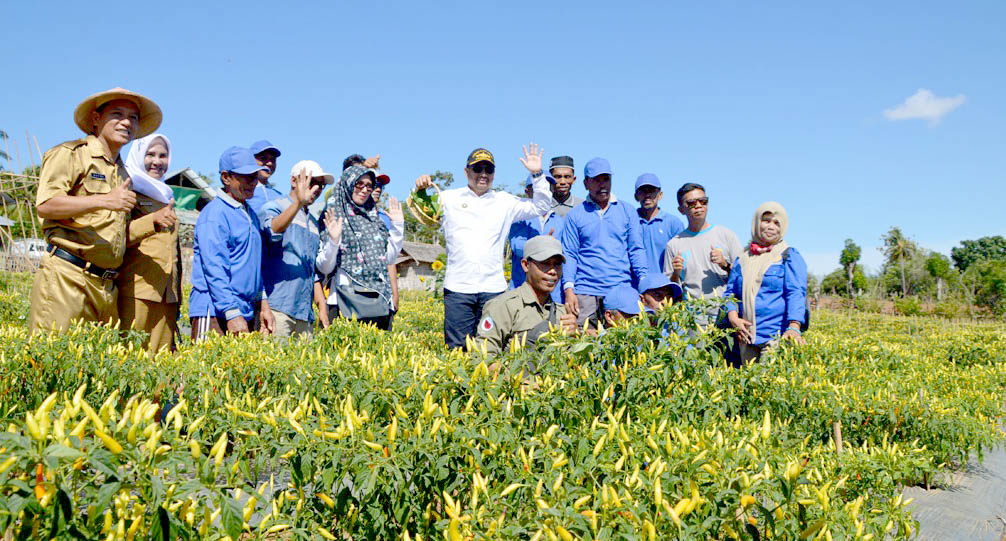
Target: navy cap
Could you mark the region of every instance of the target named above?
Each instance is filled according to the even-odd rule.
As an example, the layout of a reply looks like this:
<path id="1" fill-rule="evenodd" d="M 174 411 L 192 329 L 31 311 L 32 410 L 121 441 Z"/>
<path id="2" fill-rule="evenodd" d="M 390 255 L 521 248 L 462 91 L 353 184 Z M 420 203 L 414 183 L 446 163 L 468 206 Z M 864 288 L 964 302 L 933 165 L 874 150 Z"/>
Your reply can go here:
<path id="1" fill-rule="evenodd" d="M 556 168 L 560 168 L 567 167 L 573 170 L 574 166 L 574 161 L 572 157 L 568 156 L 558 156 L 552 158 L 550 164 L 549 171 Z"/>
<path id="2" fill-rule="evenodd" d="M 533 177 L 530 173 L 526 178 L 525 187 L 529 187 L 532 186 L 533 182 Z M 549 182 L 554 184 L 556 182 L 554 178 L 550 174 L 546 173 L 545 176 L 546 178 Z"/>
<path id="3" fill-rule="evenodd" d="M 645 275 L 639 284 L 639 292 L 644 293 L 651 290 L 667 287 L 671 287 L 671 296 L 676 299 L 681 297 L 683 293 L 681 285 L 675 282 L 670 281 L 664 273 L 656 272 L 652 272 Z"/>
<path id="4" fill-rule="evenodd" d="M 278 158 L 281 154 L 280 150 L 274 145 L 267 140 L 259 140 L 252 144 L 250 148 L 251 152 L 255 155 L 259 154 L 267 150 L 273 150 Z"/>
<path id="5" fill-rule="evenodd" d="M 630 286 L 624 284 L 614 288 L 605 296 L 603 301 L 605 310 L 618 310 L 623 313 L 629 315 L 638 315 L 640 312 L 639 304 L 640 300 L 638 291 Z"/>
<path id="6" fill-rule="evenodd" d="M 584 172 L 584 176 L 587 178 L 591 178 L 596 177 L 602 174 L 612 174 L 612 170 L 609 162 L 603 158 L 593 158 L 585 165 Z"/>
<path id="7" fill-rule="evenodd" d="M 637 178 L 634 189 L 637 191 L 644 186 L 652 186 L 661 189 L 661 184 L 658 177 L 654 174 L 650 173 L 644 173 Z"/>
<path id="8" fill-rule="evenodd" d="M 251 174 L 263 170 L 267 171 L 269 169 L 259 165 L 252 150 L 247 148 L 232 146 L 224 151 L 219 160 L 219 172 L 230 172 L 238 174 Z"/>

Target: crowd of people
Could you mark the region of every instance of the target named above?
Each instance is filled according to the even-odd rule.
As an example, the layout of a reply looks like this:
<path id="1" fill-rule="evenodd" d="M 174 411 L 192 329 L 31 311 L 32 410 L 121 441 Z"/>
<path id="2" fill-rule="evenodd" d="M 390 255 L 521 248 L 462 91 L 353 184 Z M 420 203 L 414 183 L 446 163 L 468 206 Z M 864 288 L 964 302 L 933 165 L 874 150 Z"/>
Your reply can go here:
<path id="1" fill-rule="evenodd" d="M 541 149 L 531 142 L 520 160 L 528 173 L 524 198 L 494 189 L 495 156 L 485 147 L 471 151 L 465 163 L 466 185 L 440 193 L 441 226 L 448 256 L 444 281 L 444 341 L 449 348 L 465 348 L 473 338 L 495 355 L 515 340 L 530 344 L 554 326 L 569 332 L 594 332 L 670 302 L 727 297 L 726 305 L 694 303 L 700 323 L 728 326 L 736 332 L 739 358 L 752 359 L 782 338 L 800 342 L 809 317 L 806 307 L 807 269 L 799 252 L 784 242 L 789 217 L 780 203 L 766 202 L 754 212 L 750 245 L 743 247 L 734 231 L 707 221 L 710 201 L 704 186 L 687 182 L 676 191 L 677 209 L 687 223 L 661 208 L 663 193 L 660 178 L 647 172 L 634 181 L 636 207 L 612 194 L 613 168 L 603 157 L 589 160 L 582 169 L 586 200 L 571 194 L 577 182 L 574 158 L 565 155 L 552 158 L 546 171 Z M 291 167 L 289 193 L 281 193 L 271 183 L 282 151 L 263 139 L 247 147 L 231 146 L 220 155 L 219 170 L 223 191 L 203 208 L 195 225 L 189 312 L 193 340 L 211 333 L 261 332 L 279 336 L 310 335 L 316 324 L 326 328 L 334 317 L 351 317 L 390 331 L 398 304 L 396 260 L 405 238 L 402 204 L 389 196 L 386 212 L 378 207 L 390 177 L 379 169 L 380 157 L 346 157 L 340 175 L 329 174 L 314 160 L 300 160 Z M 171 187 L 164 182 L 172 156 L 170 138 L 156 131 L 163 115 L 153 100 L 119 87 L 90 96 L 78 105 L 73 118 L 86 137 L 52 147 L 43 158 L 36 204 L 49 248 L 32 285 L 30 331 L 65 329 L 74 320 L 111 322 L 144 332 L 151 351 L 176 347 L 182 290 L 181 252 Z M 308 209 L 326 189 L 330 191 L 320 216 Z M 431 189 L 434 180 L 425 174 L 415 181 L 415 190 Z M 505 246 L 512 253 L 509 283 L 504 274 Z M 125 162 L 119 153 L 132 141 Z"/>

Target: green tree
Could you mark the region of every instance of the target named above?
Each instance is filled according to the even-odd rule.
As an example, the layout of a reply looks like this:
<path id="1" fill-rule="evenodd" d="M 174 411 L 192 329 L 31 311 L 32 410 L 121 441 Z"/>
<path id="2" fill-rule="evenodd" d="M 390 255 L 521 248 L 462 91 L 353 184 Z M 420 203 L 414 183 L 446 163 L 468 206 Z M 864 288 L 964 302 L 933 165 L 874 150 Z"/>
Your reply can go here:
<path id="1" fill-rule="evenodd" d="M 950 254 L 955 266 L 959 271 L 964 272 L 974 263 L 987 260 L 1006 260 L 1006 238 L 997 235 L 983 237 L 976 240 L 967 240 L 961 241 L 960 246 L 952 249 Z"/>
<path id="2" fill-rule="evenodd" d="M 975 304 L 987 308 L 994 314 L 1000 317 L 1006 315 L 1006 260 L 985 260 L 971 264 L 962 276 L 962 281 L 965 285 L 965 289 L 968 295 Z"/>
<path id="3" fill-rule="evenodd" d="M 949 259 L 942 254 L 936 252 L 932 252 L 925 262 L 925 267 L 929 274 L 936 279 L 937 289 L 937 301 L 943 301 L 943 291 L 944 285 L 950 277 L 952 271 Z"/>
<path id="4" fill-rule="evenodd" d="M 0 149 L 0 160 L 9 161 L 9 157 L 5 150 Z M 8 139 L 8 136 L 4 130 L 0 130 L 0 143 Z M 4 168 L 2 163 L 0 165 L 0 171 Z"/>
<path id="5" fill-rule="evenodd" d="M 869 282 L 861 267 L 857 266 L 854 271 L 852 281 L 848 280 L 845 269 L 839 268 L 834 271 L 823 278 L 820 285 L 822 291 L 835 295 L 854 297 L 853 292 L 861 292 L 865 290 L 869 287 Z"/>
<path id="6" fill-rule="evenodd" d="M 909 290 L 909 286 L 907 278 L 906 264 L 918 254 L 919 250 L 916 244 L 905 236 L 898 227 L 893 227 L 881 238 L 882 246 L 880 249 L 887 259 L 885 266 L 890 267 L 896 265 L 900 272 L 901 297 L 907 296 Z"/>
<path id="7" fill-rule="evenodd" d="M 844 248 L 841 253 L 840 258 L 840 263 L 845 271 L 846 275 L 848 290 L 850 297 L 854 297 L 856 292 L 853 282 L 856 268 L 861 255 L 861 248 L 851 239 L 846 239 Z"/>

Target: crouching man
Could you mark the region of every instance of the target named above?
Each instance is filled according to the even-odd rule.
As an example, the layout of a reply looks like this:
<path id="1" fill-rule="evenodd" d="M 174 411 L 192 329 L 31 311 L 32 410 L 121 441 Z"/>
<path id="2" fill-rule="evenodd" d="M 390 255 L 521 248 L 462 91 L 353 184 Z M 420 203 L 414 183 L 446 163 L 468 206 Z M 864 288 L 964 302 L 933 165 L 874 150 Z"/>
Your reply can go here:
<path id="1" fill-rule="evenodd" d="M 526 346 L 534 344 L 539 337 L 549 331 L 550 325 L 563 328 L 566 332 L 575 333 L 577 329 L 575 316 L 567 313 L 563 305 L 552 300 L 551 293 L 561 280 L 562 266 L 565 261 L 560 241 L 551 235 L 539 235 L 528 240 L 524 247 L 524 256 L 520 264 L 526 275 L 526 281 L 520 286 L 491 299 L 486 305 L 483 317 L 478 325 L 477 340 L 485 343 L 489 355 L 497 355 L 509 347 L 512 340 L 521 340 Z"/>

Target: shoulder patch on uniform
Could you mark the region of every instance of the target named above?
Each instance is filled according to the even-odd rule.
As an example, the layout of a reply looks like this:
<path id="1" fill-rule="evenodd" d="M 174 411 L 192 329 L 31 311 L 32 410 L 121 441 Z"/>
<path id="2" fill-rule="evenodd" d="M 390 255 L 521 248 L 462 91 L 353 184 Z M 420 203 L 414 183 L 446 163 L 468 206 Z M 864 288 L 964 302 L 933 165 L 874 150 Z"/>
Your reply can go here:
<path id="1" fill-rule="evenodd" d="M 106 179 L 106 176 L 103 174 L 91 172 L 90 177 L 95 179 L 104 180 Z"/>
<path id="2" fill-rule="evenodd" d="M 479 325 L 482 330 L 487 332 L 492 330 L 495 326 L 493 319 L 489 316 L 486 316 Z"/>

